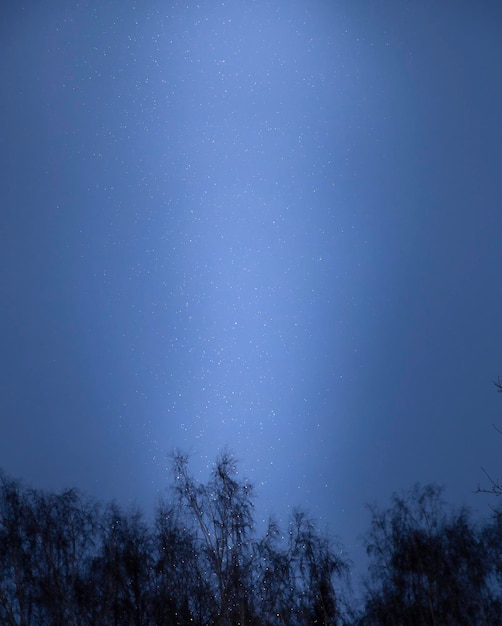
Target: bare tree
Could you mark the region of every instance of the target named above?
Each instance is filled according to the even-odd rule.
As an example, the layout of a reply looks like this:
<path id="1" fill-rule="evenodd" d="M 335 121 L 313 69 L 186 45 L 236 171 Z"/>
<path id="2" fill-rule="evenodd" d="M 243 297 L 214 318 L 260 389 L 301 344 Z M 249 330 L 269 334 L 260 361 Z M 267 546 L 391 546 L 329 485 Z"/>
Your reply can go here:
<path id="1" fill-rule="evenodd" d="M 252 486 L 245 481 L 237 481 L 236 460 L 228 453 L 223 453 L 217 460 L 210 479 L 206 485 L 197 483 L 188 471 L 188 459 L 186 455 L 178 454 L 174 455 L 175 489 L 187 515 L 189 526 L 196 535 L 200 554 L 197 574 L 206 591 L 206 596 L 210 601 L 207 611 L 212 623 L 224 626 L 235 623 L 248 624 L 252 623 L 248 582 L 252 563 L 252 544 L 247 540 L 251 538 L 253 527 L 253 515 Z"/>
<path id="2" fill-rule="evenodd" d="M 27 512 L 26 521 L 28 525 L 33 561 L 34 586 L 36 595 L 36 622 L 58 626 L 71 624 L 76 626 L 84 621 L 87 610 L 82 592 L 87 573 L 86 564 L 94 548 L 97 530 L 96 505 L 84 499 L 76 490 L 70 489 L 58 494 L 32 490 L 28 492 L 31 506 Z"/>
<path id="3" fill-rule="evenodd" d="M 33 569 L 33 552 L 31 548 L 32 541 L 29 536 L 26 520 L 29 508 L 23 486 L 18 482 L 7 477 L 2 473 L 0 477 L 0 622 L 9 626 L 28 626 L 32 623 L 33 605 L 33 596 L 32 591 L 34 582 Z"/>
<path id="4" fill-rule="evenodd" d="M 485 493 L 493 495 L 498 496 L 502 495 L 502 482 L 498 478 L 494 478 L 486 469 L 482 467 L 482 470 L 488 480 L 490 487 L 482 487 L 478 484 L 477 493 Z M 502 379 L 499 377 L 496 381 L 492 381 L 499 393 L 502 393 Z M 493 424 L 493 428 L 500 434 L 502 434 L 502 429 L 501 429 Z"/>
<path id="5" fill-rule="evenodd" d="M 335 545 L 332 540 L 319 534 L 313 521 L 303 511 L 295 509 L 288 525 L 287 533 L 283 535 L 277 523 L 271 519 L 264 537 L 257 542 L 257 552 L 258 558 L 254 568 L 257 574 L 261 623 L 272 624 L 287 624 L 291 626 L 317 624 L 325 626 L 339 623 L 341 619 L 340 598 L 334 587 L 334 579 L 343 579 L 348 570 L 348 563 L 341 555 L 341 549 L 335 552 Z"/>
<path id="6" fill-rule="evenodd" d="M 87 581 L 87 565 L 92 554 L 96 537 L 97 508 L 93 502 L 86 499 L 75 490 L 67 490 L 57 494 L 26 488 L 20 483 L 1 475 L 0 480 L 0 623 L 15 626 L 27 626 L 45 624 L 56 626 L 69 624 L 78 625 L 88 623 L 88 598 L 85 592 Z"/>
<path id="7" fill-rule="evenodd" d="M 381 625 L 424 626 L 496 624 L 502 623 L 490 584 L 492 567 L 482 534 L 471 521 L 465 508 L 446 514 L 439 487 L 428 485 L 422 488 L 418 485 L 405 496 L 393 495 L 391 508 L 382 511 L 373 506 L 371 525 L 367 538 L 367 551 L 371 560 L 367 585 L 365 609 L 360 624 Z"/>
<path id="8" fill-rule="evenodd" d="M 184 525 L 178 507 L 160 500 L 156 510 L 153 538 L 154 580 L 151 606 L 153 623 L 157 626 L 166 626 L 202 623 L 205 616 L 204 602 L 205 585 L 194 575 L 198 570 L 196 542 L 196 535 Z"/>
<path id="9" fill-rule="evenodd" d="M 151 575 L 153 568 L 151 534 L 139 510 L 124 512 L 117 504 L 113 503 L 107 507 L 101 520 L 101 548 L 93 562 L 90 574 L 96 594 L 96 602 L 98 607 L 99 623 L 105 626 L 147 626 L 149 622 L 149 607 L 151 587 Z"/>
<path id="10" fill-rule="evenodd" d="M 153 524 L 148 524 L 139 510 L 125 511 L 115 503 L 102 507 L 73 489 L 55 493 L 28 488 L 0 473 L 0 624 L 8 626 L 95 626 L 167 626 L 197 624 L 216 626 L 300 626 L 313 624 L 332 625 L 340 623 L 340 594 L 335 592 L 334 581 L 340 578 L 346 566 L 332 541 L 318 533 L 312 521 L 302 511 L 295 511 L 285 532 L 272 520 L 262 538 L 257 536 L 253 518 L 254 500 L 252 485 L 238 477 L 236 461 L 229 453 L 224 453 L 217 460 L 207 483 L 200 483 L 190 475 L 187 456 L 178 453 L 173 460 L 173 483 L 176 499 L 171 503 L 160 501 L 156 509 Z"/>

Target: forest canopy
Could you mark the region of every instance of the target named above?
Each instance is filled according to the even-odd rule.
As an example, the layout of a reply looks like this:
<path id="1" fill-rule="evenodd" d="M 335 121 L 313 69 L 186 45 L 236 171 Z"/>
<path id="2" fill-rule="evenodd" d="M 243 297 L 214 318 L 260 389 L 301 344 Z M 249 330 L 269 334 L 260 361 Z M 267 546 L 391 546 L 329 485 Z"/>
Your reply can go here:
<path id="1" fill-rule="evenodd" d="M 187 455 L 175 454 L 172 465 L 170 498 L 160 500 L 149 522 L 140 509 L 125 510 L 116 503 L 99 503 L 73 489 L 55 493 L 32 488 L 0 473 L 0 624 L 10 626 L 81 626 L 262 625 L 430 625 L 502 624 L 502 516 L 497 513 L 483 524 L 474 524 L 467 509 L 451 509 L 443 503 L 441 489 L 434 485 L 416 486 L 404 495 L 393 495 L 389 508 L 370 507 L 370 527 L 365 539 L 369 561 L 363 596 L 357 603 L 350 589 L 350 563 L 340 543 L 320 532 L 307 513 L 295 508 L 284 529 L 272 518 L 260 533 L 255 525 L 253 485 L 238 476 L 236 459 L 226 452 L 217 459 L 208 482 L 200 483 L 191 476 Z"/>

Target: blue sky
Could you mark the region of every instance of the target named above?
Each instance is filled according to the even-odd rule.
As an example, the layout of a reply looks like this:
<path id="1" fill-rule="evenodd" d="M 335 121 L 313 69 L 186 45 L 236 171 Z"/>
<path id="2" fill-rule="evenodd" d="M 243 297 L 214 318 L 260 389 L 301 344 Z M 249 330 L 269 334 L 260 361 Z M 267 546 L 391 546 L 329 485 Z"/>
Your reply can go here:
<path id="1" fill-rule="evenodd" d="M 166 454 L 176 447 L 192 452 L 194 469 L 203 479 L 218 451 L 227 446 L 242 460 L 242 471 L 257 484 L 260 515 L 272 510 L 283 518 L 294 504 L 306 507 L 342 539 L 354 560 L 362 561 L 359 537 L 369 523 L 364 502 L 385 502 L 389 495 L 418 481 L 444 483 L 449 501 L 470 504 L 487 514 L 489 501 L 472 493 L 483 478 L 481 465 L 497 475 L 502 441 L 491 427 L 500 417 L 500 400 L 491 384 L 500 370 L 501 155 L 500 8 L 496 2 L 275 2 L 54 2 L 3 4 L 0 12 L 2 93 L 0 100 L 2 242 L 1 313 L 2 370 L 0 464 L 5 471 L 43 487 L 77 486 L 98 497 L 151 506 L 166 484 Z"/>

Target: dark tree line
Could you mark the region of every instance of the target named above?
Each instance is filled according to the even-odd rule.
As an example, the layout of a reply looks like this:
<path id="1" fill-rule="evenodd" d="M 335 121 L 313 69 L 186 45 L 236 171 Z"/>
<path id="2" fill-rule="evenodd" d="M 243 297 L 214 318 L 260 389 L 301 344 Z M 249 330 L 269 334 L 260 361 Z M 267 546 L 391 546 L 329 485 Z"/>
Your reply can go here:
<path id="1" fill-rule="evenodd" d="M 101 505 L 72 489 L 57 494 L 33 489 L 0 473 L 0 626 L 165 626 L 189 624 L 230 626 L 245 625 L 291 625 L 425 626 L 502 625 L 502 515 L 496 513 L 484 523 L 474 523 L 466 509 L 448 509 L 441 499 L 441 489 L 432 485 L 414 488 L 407 494 L 393 497 L 389 508 L 371 507 L 371 521 L 366 541 L 369 563 L 362 606 L 350 606 L 348 588 L 348 562 L 339 546 L 319 531 L 305 513 L 296 509 L 284 530 L 272 519 L 261 534 L 254 525 L 254 498 L 252 486 L 237 476 L 235 460 L 228 454 L 220 456 L 207 483 L 199 483 L 190 475 L 187 457 L 180 454 L 173 459 L 172 498 L 158 503 L 153 520 L 148 523 L 139 510 L 124 510 L 116 504 Z"/>
<path id="2" fill-rule="evenodd" d="M 361 625 L 398 626 L 494 626 L 502 624 L 502 516 L 497 514 L 485 524 L 474 524 L 467 509 L 448 510 L 441 498 L 441 491 L 437 486 L 428 485 L 422 488 L 416 485 L 406 496 L 393 495 L 391 507 L 385 511 L 373 506 L 370 530 L 366 537 L 366 546 L 370 561 L 367 579 L 364 613 L 357 622 Z"/>
<path id="3" fill-rule="evenodd" d="M 285 532 L 272 520 L 261 537 L 254 529 L 252 485 L 238 479 L 234 459 L 226 453 L 218 460 L 208 484 L 199 484 L 190 476 L 187 458 L 179 454 L 174 460 L 174 497 L 171 502 L 161 501 L 156 509 L 154 521 L 148 525 L 140 511 L 125 511 L 116 504 L 99 505 L 73 490 L 55 494 L 29 488 L 5 475 L 0 475 L 0 625 L 17 626 L 165 626 L 190 624 L 211 625 L 284 625 L 336 624 L 341 622 L 341 599 L 336 587 L 347 570 L 346 561 L 332 542 L 317 531 L 312 521 L 301 511 L 294 512 Z"/>

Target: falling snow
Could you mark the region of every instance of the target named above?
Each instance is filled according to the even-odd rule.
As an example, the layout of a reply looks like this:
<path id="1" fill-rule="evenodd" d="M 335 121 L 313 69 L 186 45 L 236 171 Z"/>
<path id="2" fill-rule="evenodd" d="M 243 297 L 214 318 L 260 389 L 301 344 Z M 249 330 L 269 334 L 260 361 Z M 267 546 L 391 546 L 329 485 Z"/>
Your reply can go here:
<path id="1" fill-rule="evenodd" d="M 363 503 L 419 480 L 450 484 L 460 499 L 477 483 L 495 410 L 488 399 L 490 381 L 500 373 L 500 350 L 495 339 L 502 306 L 498 293 L 500 205 L 498 126 L 501 97 L 493 59 L 500 56 L 500 41 L 490 11 L 462 5 L 453 19 L 444 8 L 411 7 L 404 3 L 368 9 L 351 2 L 236 2 L 162 3 L 148 2 L 52 2 L 49 7 L 12 8 L 2 35 L 2 134 L 7 149 L 2 176 L 3 236 L 3 329 L 5 368 L 2 413 L 10 422 L 0 450 L 6 470 L 55 485 L 79 484 L 100 496 L 153 499 L 164 488 L 166 456 L 174 447 L 191 451 L 197 471 L 205 473 L 219 450 L 228 445 L 259 489 L 266 509 L 283 511 L 296 503 L 305 505 L 354 545 L 364 525 Z"/>

